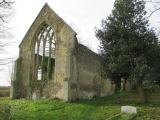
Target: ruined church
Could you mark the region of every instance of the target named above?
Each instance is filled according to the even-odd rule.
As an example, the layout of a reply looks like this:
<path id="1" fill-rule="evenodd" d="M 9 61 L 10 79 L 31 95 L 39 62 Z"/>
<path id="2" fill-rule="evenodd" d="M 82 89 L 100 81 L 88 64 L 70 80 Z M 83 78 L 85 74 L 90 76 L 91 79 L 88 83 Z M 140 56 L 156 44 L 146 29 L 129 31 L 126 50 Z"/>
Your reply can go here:
<path id="1" fill-rule="evenodd" d="M 102 57 L 92 51 L 85 46 L 79 43 L 76 36 L 77 35 L 75 31 L 60 17 L 46 4 L 45 4 L 26 34 L 19 46 L 19 57 L 15 63 L 14 74 L 14 78 L 12 82 L 11 93 L 12 99 L 25 98 L 29 99 L 52 98 L 57 98 L 66 101 L 72 101 L 80 99 L 90 99 L 94 97 L 105 96 L 112 94 L 114 88 L 110 81 L 111 80 L 104 79 L 102 75 L 102 71 L 101 67 L 102 63 Z"/>

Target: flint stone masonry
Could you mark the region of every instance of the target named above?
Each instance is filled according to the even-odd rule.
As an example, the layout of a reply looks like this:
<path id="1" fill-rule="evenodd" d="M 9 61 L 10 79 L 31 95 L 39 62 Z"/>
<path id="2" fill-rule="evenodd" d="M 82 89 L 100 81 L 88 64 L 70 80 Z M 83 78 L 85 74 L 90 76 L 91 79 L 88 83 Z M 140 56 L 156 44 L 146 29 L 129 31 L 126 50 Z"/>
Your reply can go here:
<path id="1" fill-rule="evenodd" d="M 61 18 L 46 4 L 45 4 L 26 34 L 19 47 L 20 48 L 19 53 L 19 58 L 15 61 L 14 79 L 12 82 L 11 97 L 12 99 L 23 98 L 33 99 L 48 98 L 56 98 L 61 99 L 65 101 L 72 101 L 80 99 L 91 99 L 94 97 L 106 96 L 112 94 L 114 90 L 114 86 L 112 85 L 110 80 L 103 78 L 102 73 L 103 72 L 101 68 L 102 64 L 102 60 L 101 56 L 88 49 L 87 47 L 79 43 L 76 36 L 77 35 L 75 31 Z M 44 41 L 42 41 L 45 45 L 45 41 L 52 39 L 51 35 L 46 35 L 51 33 L 54 37 L 55 43 L 53 43 L 55 46 L 54 50 L 50 50 L 48 54 L 52 51 L 52 57 L 44 57 L 44 54 L 40 55 L 39 53 L 35 54 L 36 48 L 38 53 L 39 47 L 34 47 L 41 43 L 35 38 L 41 39 L 41 36 Z M 43 73 L 41 79 L 43 80 L 37 80 L 36 76 L 37 74 L 37 69 Z M 48 32 L 44 34 L 44 28 Z M 52 29 L 52 33 L 49 32 L 50 29 Z M 44 35 L 45 36 L 49 37 L 45 39 Z M 43 47 L 43 50 L 48 49 Z M 36 62 L 41 60 L 43 62 Z M 42 67 L 36 67 L 40 65 Z M 39 73 L 38 76 L 42 74 Z"/>
<path id="2" fill-rule="evenodd" d="M 137 114 L 137 108 L 132 106 L 122 106 L 121 109 L 122 114 L 123 113 L 136 114 Z"/>

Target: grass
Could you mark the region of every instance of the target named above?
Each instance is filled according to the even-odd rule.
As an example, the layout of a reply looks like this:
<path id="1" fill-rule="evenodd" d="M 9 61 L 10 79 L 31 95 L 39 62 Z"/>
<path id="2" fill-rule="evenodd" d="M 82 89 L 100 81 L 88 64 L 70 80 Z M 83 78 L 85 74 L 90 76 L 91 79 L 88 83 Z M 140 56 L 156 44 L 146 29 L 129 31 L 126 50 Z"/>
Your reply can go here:
<path id="1" fill-rule="evenodd" d="M 151 103 L 145 104 L 141 103 L 140 99 L 139 98 L 135 92 L 130 93 L 128 92 L 124 92 L 122 93 L 121 93 L 106 97 L 94 99 L 95 100 L 83 100 L 75 102 L 70 103 L 66 103 L 62 101 L 54 100 L 39 100 L 35 101 L 22 99 L 20 100 L 11 100 L 8 98 L 0 98 L 0 120 L 53 120 L 105 120 L 111 117 L 120 113 L 120 109 L 122 105 L 132 105 L 137 107 L 138 108 L 138 112 L 137 116 L 132 120 L 160 120 L 160 103 L 156 103 L 152 104 Z M 133 116 L 131 115 L 122 114 L 122 115 L 110 120 L 126 120 Z M 11 117 L 9 118 L 6 117 Z"/>

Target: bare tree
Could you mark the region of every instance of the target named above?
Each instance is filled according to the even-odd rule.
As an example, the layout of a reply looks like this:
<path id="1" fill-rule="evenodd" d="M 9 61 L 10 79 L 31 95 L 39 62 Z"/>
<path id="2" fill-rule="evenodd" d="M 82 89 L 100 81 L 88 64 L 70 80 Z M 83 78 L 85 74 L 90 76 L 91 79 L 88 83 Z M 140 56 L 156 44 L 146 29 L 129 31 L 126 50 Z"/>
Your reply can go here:
<path id="1" fill-rule="evenodd" d="M 153 7 L 153 8 L 150 13 L 148 17 L 150 17 L 155 13 L 159 11 L 160 11 L 160 0 L 144 0 L 147 4 L 151 4 Z"/>
<path id="2" fill-rule="evenodd" d="M 4 19 L 8 16 L 7 15 L 5 12 L 7 12 L 3 10 L 7 10 L 12 8 L 12 4 L 15 2 L 8 0 L 9 1 L 5 0 L 1 0 L 3 1 L 0 1 L 0 9 L 4 11 L 0 13 L 0 18 L 2 22 L 3 22 L 7 21 Z"/>
<path id="3" fill-rule="evenodd" d="M 9 45 L 9 41 L 8 43 L 7 39 L 12 37 L 11 32 L 10 34 L 9 29 L 7 25 L 7 24 L 9 21 L 9 19 L 11 15 L 13 12 L 12 13 L 13 9 L 13 5 L 14 1 L 10 0 L 0 0 L 0 54 L 4 53 L 4 48 Z M 9 60 L 12 58 L 6 58 L 0 57 L 0 65 L 4 65 L 9 63 Z M 1 68 L 0 71 L 2 70 Z"/>
<path id="4" fill-rule="evenodd" d="M 158 25 L 154 26 L 154 28 L 153 28 L 156 32 L 156 34 L 158 37 L 160 41 L 160 25 L 159 27 L 160 20 L 156 18 L 160 18 L 157 16 L 160 16 L 160 0 L 143 0 L 145 1 L 147 6 L 148 6 L 148 11 L 147 9 L 148 13 L 148 17 L 149 19 L 152 18 L 153 19 L 154 18 L 158 20 L 157 23 L 158 21 Z"/>

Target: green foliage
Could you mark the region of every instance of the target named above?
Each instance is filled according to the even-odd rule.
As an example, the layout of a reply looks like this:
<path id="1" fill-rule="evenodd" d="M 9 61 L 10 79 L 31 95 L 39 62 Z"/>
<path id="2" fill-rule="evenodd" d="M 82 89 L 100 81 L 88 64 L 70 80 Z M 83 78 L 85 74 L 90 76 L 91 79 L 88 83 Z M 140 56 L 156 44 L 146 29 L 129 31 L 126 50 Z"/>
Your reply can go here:
<path id="1" fill-rule="evenodd" d="M 47 57 L 42 58 L 44 59 L 43 62 L 45 63 L 39 65 L 41 66 L 43 70 L 42 69 L 43 79 L 41 80 L 36 80 L 31 78 L 30 81 L 31 92 L 36 91 L 34 90 L 39 90 L 40 92 L 41 93 L 42 93 L 44 88 L 47 84 L 48 81 L 52 79 L 54 79 L 52 74 L 54 73 L 55 61 L 55 59 L 51 58 L 51 61 L 49 62 L 51 62 L 48 69 L 48 59 L 50 58 Z M 41 55 L 40 58 L 41 59 L 42 59 Z"/>
<path id="2" fill-rule="evenodd" d="M 125 113 L 121 114 L 117 116 L 110 119 L 108 120 L 135 120 L 136 116 L 135 114 L 123 114 Z"/>
<path id="3" fill-rule="evenodd" d="M 10 112 L 10 107 L 5 105 L 1 105 L 0 108 L 0 116 L 1 120 L 10 120 L 11 115 Z"/>
<path id="4" fill-rule="evenodd" d="M 159 56 L 160 48 L 159 50 L 158 40 L 153 30 L 149 28 L 148 20 L 146 19 L 145 2 L 140 0 L 116 0 L 114 6 L 114 8 L 111 15 L 102 21 L 102 27 L 96 31 L 96 35 L 98 39 L 99 39 L 101 43 L 102 55 L 104 58 L 104 68 L 106 72 L 107 77 L 111 78 L 112 79 L 116 82 L 122 78 L 126 79 L 136 80 L 137 83 L 141 86 L 143 86 L 143 84 L 147 85 L 151 85 L 150 83 L 154 81 L 159 79 L 159 74 L 155 75 L 154 72 L 158 73 L 160 67 L 158 66 L 157 68 L 156 64 L 160 57 Z M 155 77 L 151 77 L 154 73 Z"/>
<path id="5" fill-rule="evenodd" d="M 137 92 L 127 93 L 129 92 L 124 92 L 122 93 L 121 93 L 106 97 L 102 98 L 98 98 L 93 100 L 83 100 L 71 103 L 66 103 L 61 101 L 55 100 L 40 100 L 34 101 L 22 99 L 20 100 L 11 100 L 7 98 L 0 98 L 0 106 L 5 106 L 10 109 L 10 120 L 104 120 L 112 117 L 120 113 L 120 109 L 122 105 L 132 105 L 137 107 L 138 109 L 138 113 L 136 119 L 137 120 L 150 120 L 154 119 L 154 118 L 158 120 L 160 113 L 160 105 L 159 103 L 155 104 L 142 104 L 142 103 L 137 94 Z M 126 118 L 125 120 L 129 117 L 133 117 L 132 116 L 123 114 L 123 115 L 119 117 L 120 118 L 115 120 L 124 120 L 124 118 Z M 159 100 L 159 98 L 156 99 Z M 6 106 L 11 106 L 9 107 Z M 0 113 L 1 115 L 1 110 Z"/>

